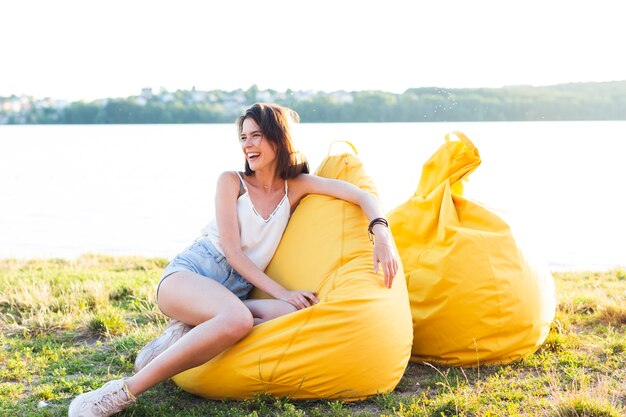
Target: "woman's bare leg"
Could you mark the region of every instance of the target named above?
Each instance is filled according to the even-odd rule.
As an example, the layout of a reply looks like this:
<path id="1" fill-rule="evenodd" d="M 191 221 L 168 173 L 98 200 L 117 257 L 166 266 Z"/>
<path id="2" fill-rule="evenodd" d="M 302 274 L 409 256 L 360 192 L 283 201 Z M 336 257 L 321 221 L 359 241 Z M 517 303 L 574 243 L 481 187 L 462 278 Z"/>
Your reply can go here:
<path id="1" fill-rule="evenodd" d="M 231 292 L 215 281 L 191 272 L 175 272 L 161 283 L 157 302 L 162 311 L 170 317 L 195 326 L 180 339 L 125 382 L 132 395 L 138 395 L 155 385 L 183 371 L 204 363 L 223 351 L 242 338 L 250 331 L 253 325 L 253 317 L 248 308 Z"/>
<path id="2" fill-rule="evenodd" d="M 291 313 L 297 310 L 297 308 L 288 302 L 274 299 L 250 299 L 242 301 L 250 311 L 254 319 L 254 326 L 277 317 Z"/>

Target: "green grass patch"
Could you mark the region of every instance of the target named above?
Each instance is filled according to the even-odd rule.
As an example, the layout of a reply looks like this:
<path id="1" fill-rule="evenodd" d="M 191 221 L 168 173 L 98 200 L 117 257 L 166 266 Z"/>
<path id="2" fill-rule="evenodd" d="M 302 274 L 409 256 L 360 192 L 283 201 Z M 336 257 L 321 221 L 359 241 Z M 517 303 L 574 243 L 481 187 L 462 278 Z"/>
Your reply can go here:
<path id="1" fill-rule="evenodd" d="M 382 393 L 367 400 L 349 403 L 333 401 L 298 401 L 261 395 L 247 401 L 211 401 L 190 395 L 169 382 L 160 384 L 140 397 L 137 404 L 119 416 L 198 416 L 284 417 L 387 416 L 404 417 L 499 416 L 610 417 L 626 415 L 626 271 L 619 269 L 611 272 L 554 273 L 558 296 L 557 315 L 546 341 L 537 352 L 509 365 L 462 369 L 429 364 L 410 363 L 394 392 Z M 136 353 L 147 342 L 160 333 L 167 321 L 156 305 L 154 295 L 157 280 L 167 262 L 163 259 L 86 255 L 74 260 L 56 259 L 26 261 L 11 259 L 0 260 L 0 416 L 66 416 L 68 404 L 76 395 L 98 387 L 108 380 L 130 375 Z"/>

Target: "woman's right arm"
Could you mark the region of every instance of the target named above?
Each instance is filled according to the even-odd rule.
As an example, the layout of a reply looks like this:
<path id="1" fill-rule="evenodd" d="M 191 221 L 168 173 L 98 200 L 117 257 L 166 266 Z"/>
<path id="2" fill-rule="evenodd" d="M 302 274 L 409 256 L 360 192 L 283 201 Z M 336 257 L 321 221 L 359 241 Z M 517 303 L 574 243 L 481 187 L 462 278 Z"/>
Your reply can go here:
<path id="1" fill-rule="evenodd" d="M 300 290 L 289 291 L 268 276 L 253 263 L 248 256 L 243 253 L 241 246 L 239 224 L 237 214 L 237 200 L 239 196 L 240 180 L 234 172 L 223 172 L 218 179 L 215 201 L 216 213 L 216 220 L 222 248 L 229 264 L 252 284 L 274 298 L 288 302 L 300 309 L 307 307 L 318 301 L 313 292 Z"/>

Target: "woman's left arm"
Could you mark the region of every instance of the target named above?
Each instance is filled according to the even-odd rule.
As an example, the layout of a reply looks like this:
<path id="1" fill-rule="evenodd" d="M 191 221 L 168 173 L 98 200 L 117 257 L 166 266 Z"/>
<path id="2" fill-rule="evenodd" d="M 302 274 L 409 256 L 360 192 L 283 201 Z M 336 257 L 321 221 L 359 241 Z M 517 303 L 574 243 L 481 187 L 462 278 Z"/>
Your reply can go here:
<path id="1" fill-rule="evenodd" d="M 314 175 L 303 174 L 290 181 L 290 191 L 294 188 L 298 195 L 297 200 L 309 194 L 319 194 L 326 195 L 344 200 L 360 206 L 370 222 L 377 218 L 385 218 L 384 213 L 377 198 L 371 194 L 346 181 L 325 178 Z M 398 259 L 393 247 L 391 234 L 387 226 L 379 223 L 373 225 L 372 232 L 375 236 L 373 253 L 374 273 L 378 272 L 380 263 L 385 280 L 385 286 L 391 288 L 393 280 L 398 270 Z"/>

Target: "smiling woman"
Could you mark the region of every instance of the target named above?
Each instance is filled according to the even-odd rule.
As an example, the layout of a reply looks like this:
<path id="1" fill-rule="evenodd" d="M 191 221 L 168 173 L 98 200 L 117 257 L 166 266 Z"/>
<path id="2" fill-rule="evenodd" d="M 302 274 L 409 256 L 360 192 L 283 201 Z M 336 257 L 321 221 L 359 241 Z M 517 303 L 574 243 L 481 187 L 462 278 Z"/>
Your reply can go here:
<path id="1" fill-rule="evenodd" d="M 194 394 L 216 399 L 235 398 L 251 398 L 261 393 L 300 399 L 323 399 L 357 400 L 393 390 L 402 376 L 410 355 L 412 336 L 410 311 L 406 284 L 403 278 L 394 280 L 392 288 L 385 289 L 380 275 L 372 271 L 371 243 L 364 231 L 369 224 L 358 207 L 340 200 L 319 195 L 310 195 L 303 199 L 295 211 L 276 252 L 266 271 L 286 288 L 308 288 L 315 292 L 320 302 L 310 307 L 256 326 L 247 336 L 222 354 L 199 366 L 172 378 L 180 387 Z M 373 180 L 367 176 L 362 162 L 355 154 L 327 156 L 315 174 L 320 176 L 343 179 L 372 194 L 377 193 Z M 252 297 L 268 298 L 262 291 L 254 289 Z M 399 277 L 404 273 L 399 265 Z"/>
<path id="2" fill-rule="evenodd" d="M 374 273 L 381 269 L 384 286 L 390 288 L 398 269 L 397 252 L 393 250 L 392 241 L 383 212 L 375 196 L 347 181 L 309 175 L 308 163 L 295 152 L 291 135 L 291 120 L 297 120 L 297 115 L 291 110 L 274 104 L 258 103 L 249 108 L 237 121 L 241 148 L 246 159 L 244 173 L 228 171 L 221 174 L 217 182 L 215 218 L 206 228 L 207 232 L 172 260 L 162 273 L 157 289 L 157 306 L 172 320 L 161 336 L 148 344 L 138 353 L 135 363 L 135 374 L 128 378 L 109 382 L 99 389 L 79 396 L 70 404 L 69 417 L 91 416 L 96 409 L 99 416 L 110 416 L 133 404 L 137 396 L 162 381 L 207 362 L 246 336 L 255 324 L 311 307 L 319 300 L 312 289 L 287 288 L 266 274 L 265 270 L 275 253 L 293 210 L 304 197 L 310 194 L 320 194 L 350 202 L 359 207 L 369 225 L 366 229 L 375 236 L 374 247 L 368 246 L 368 259 L 373 260 Z M 269 295 L 270 299 L 247 300 L 253 286 Z"/>

